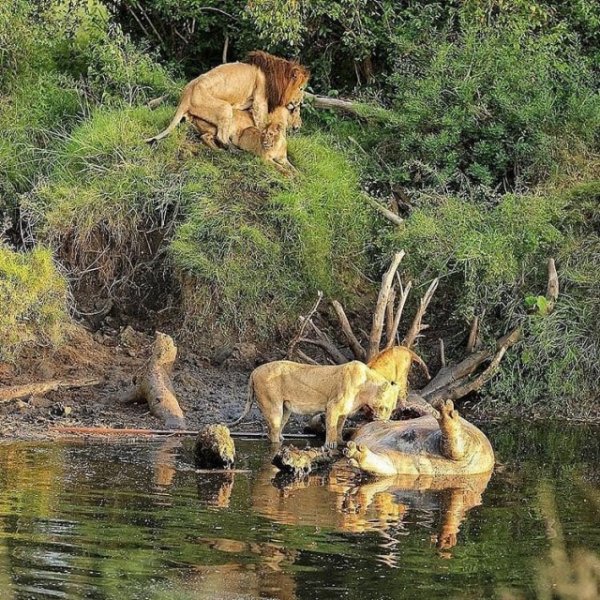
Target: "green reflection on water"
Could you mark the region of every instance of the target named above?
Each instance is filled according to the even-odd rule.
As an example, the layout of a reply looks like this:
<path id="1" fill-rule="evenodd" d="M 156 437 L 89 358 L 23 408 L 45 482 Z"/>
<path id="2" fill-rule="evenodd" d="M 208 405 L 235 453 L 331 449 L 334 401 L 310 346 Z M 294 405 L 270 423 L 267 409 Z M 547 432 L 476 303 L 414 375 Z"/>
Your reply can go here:
<path id="1" fill-rule="evenodd" d="M 238 442 L 238 467 L 251 469 L 248 473 L 196 474 L 188 468 L 178 440 L 129 444 L 34 444 L 21 442 L 0 444 L 0 598 L 188 599 L 211 598 L 353 599 L 422 598 L 529 598 L 545 592 L 544 581 L 560 579 L 560 573 L 585 563 L 585 573 L 594 572 L 600 545 L 600 454 L 598 428 L 516 424 L 486 426 L 501 464 L 487 486 L 485 481 L 461 485 L 431 482 L 407 489 L 401 482 L 360 482 L 344 468 L 288 487 L 274 486 L 268 445 L 254 442 Z M 589 551 L 573 566 L 569 561 L 575 547 Z"/>

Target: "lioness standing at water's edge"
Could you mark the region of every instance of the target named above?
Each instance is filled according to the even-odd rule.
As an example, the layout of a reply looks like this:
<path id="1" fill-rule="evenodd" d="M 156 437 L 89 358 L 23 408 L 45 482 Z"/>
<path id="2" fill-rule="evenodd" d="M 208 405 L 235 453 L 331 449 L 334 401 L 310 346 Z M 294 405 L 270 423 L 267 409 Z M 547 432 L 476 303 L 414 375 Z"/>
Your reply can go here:
<path id="1" fill-rule="evenodd" d="M 315 366 L 283 360 L 268 363 L 256 368 L 250 375 L 248 398 L 243 414 L 229 426 L 237 425 L 248 413 L 254 397 L 267 423 L 269 438 L 274 443 L 282 441 L 281 433 L 291 414 L 313 415 L 322 412 L 326 412 L 326 445 L 334 449 L 342 440 L 342 431 L 346 418 L 364 407 L 370 408 L 376 419 L 388 420 L 397 403 L 398 387 L 360 361 L 354 361 L 341 365 Z"/>

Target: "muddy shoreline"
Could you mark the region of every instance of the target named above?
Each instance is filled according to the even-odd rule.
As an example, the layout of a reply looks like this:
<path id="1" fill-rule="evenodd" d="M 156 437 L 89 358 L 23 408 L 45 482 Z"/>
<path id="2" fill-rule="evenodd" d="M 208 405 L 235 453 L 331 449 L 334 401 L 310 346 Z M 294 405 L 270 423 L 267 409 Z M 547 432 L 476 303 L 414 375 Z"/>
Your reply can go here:
<path id="1" fill-rule="evenodd" d="M 64 389 L 48 392 L 42 396 L 31 396 L 0 403 L 0 438 L 17 439 L 54 439 L 74 436 L 53 430 L 54 427 L 102 427 L 109 428 L 164 429 L 164 424 L 149 412 L 147 404 L 123 404 L 119 398 L 130 384 L 135 374 L 146 362 L 153 340 L 151 336 L 128 328 L 117 334 L 92 334 L 83 328 L 75 327 L 66 344 L 55 350 L 35 348 L 30 349 L 13 364 L 0 363 L 0 388 L 62 378 L 71 379 L 90 377 L 102 380 L 98 385 L 76 389 Z M 246 402 L 248 377 L 258 358 L 253 350 L 246 347 L 232 350 L 220 366 L 216 366 L 185 348 L 180 348 L 172 379 L 175 392 L 186 419 L 188 430 L 196 430 L 205 424 L 230 422 L 239 416 Z M 241 431 L 263 431 L 263 422 L 257 409 L 253 407 L 247 418 L 235 429 Z M 300 433 L 307 419 L 291 419 L 287 431 Z"/>
<path id="2" fill-rule="evenodd" d="M 0 402 L 0 439 L 55 439 L 72 438 L 75 434 L 56 431 L 55 427 L 89 427 L 151 429 L 164 429 L 164 425 L 150 413 L 146 404 L 124 404 L 119 400 L 122 393 L 131 383 L 133 377 L 148 358 L 153 337 L 127 328 L 119 333 L 93 334 L 80 327 L 75 327 L 64 345 L 55 350 L 39 348 L 30 349 L 13 364 L 0 363 L 0 387 L 25 384 L 57 378 L 95 377 L 102 381 L 98 385 L 76 389 L 64 389 L 10 401 Z M 251 348 L 245 347 L 232 350 L 220 365 L 216 366 L 185 348 L 180 348 L 173 375 L 173 386 L 186 418 L 187 430 L 197 430 L 205 424 L 231 422 L 240 415 L 246 402 L 248 376 L 257 363 L 266 360 Z M 466 403 L 461 406 L 462 414 L 478 422 L 509 420 L 520 418 L 549 420 L 549 414 L 498 414 L 493 402 L 484 401 L 478 404 Z M 255 406 L 235 431 L 265 432 L 264 423 L 258 410 Z M 286 428 L 286 433 L 302 433 L 308 418 L 292 416 Z M 566 422 L 600 423 L 600 414 L 582 417 L 559 417 Z"/>

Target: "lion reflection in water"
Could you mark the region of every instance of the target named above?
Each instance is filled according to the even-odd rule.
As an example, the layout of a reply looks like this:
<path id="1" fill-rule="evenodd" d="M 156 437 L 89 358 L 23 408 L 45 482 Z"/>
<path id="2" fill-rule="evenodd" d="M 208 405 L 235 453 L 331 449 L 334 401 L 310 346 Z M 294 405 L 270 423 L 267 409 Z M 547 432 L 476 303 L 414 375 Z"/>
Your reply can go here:
<path id="1" fill-rule="evenodd" d="M 437 535 L 434 541 L 439 551 L 447 550 L 456 545 L 460 526 L 470 509 L 481 504 L 483 494 L 491 476 L 491 472 L 474 475 L 438 476 L 395 476 L 357 482 L 356 475 L 342 460 L 333 465 L 329 472 L 313 474 L 302 479 L 282 480 L 282 485 L 277 486 L 276 470 L 269 464 L 265 464 L 259 473 L 252 492 L 253 508 L 260 514 L 280 523 L 290 525 L 310 525 L 354 533 L 378 530 L 388 539 L 399 529 L 404 529 L 410 513 L 416 511 L 441 511 L 441 518 Z"/>

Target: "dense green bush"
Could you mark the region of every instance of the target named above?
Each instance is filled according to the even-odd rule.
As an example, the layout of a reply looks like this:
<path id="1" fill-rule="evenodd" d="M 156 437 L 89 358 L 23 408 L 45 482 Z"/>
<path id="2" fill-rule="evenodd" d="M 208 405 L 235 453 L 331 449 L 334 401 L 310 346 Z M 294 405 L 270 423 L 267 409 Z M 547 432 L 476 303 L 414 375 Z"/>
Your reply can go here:
<path id="1" fill-rule="evenodd" d="M 408 251 L 403 264 L 410 275 L 420 284 L 440 274 L 445 295 L 442 309 L 458 327 L 464 329 L 475 314 L 483 317 L 483 335 L 489 342 L 510 327 L 520 325 L 524 331 L 521 343 L 509 353 L 491 388 L 491 394 L 519 407 L 548 413 L 562 401 L 562 412 L 587 413 L 596 397 L 600 375 L 600 330 L 597 317 L 600 306 L 598 211 L 600 187 L 597 182 L 546 189 L 526 196 L 506 195 L 497 206 L 490 209 L 474 203 L 443 197 L 437 203 L 415 211 L 402 227 L 388 237 L 388 244 Z M 552 314 L 547 314 L 545 298 L 547 258 L 556 258 L 561 288 L 559 300 Z"/>
<path id="2" fill-rule="evenodd" d="M 67 321 L 67 283 L 63 276 L 58 273 L 53 262 L 50 250 L 40 247 L 26 253 L 15 252 L 0 243 L 0 304 L 2 308 L 0 315 L 0 360 L 10 360 L 28 342 L 48 344 L 59 343 L 63 333 L 63 328 Z"/>

